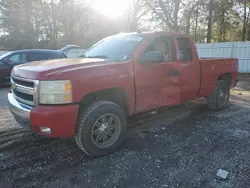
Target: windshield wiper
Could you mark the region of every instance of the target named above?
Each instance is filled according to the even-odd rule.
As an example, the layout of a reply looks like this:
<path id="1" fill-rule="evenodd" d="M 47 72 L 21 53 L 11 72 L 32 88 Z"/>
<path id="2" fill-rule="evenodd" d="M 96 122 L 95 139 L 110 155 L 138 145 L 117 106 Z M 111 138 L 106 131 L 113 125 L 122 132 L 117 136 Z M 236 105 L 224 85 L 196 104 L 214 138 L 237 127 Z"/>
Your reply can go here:
<path id="1" fill-rule="evenodd" d="M 112 59 L 110 57 L 103 55 L 98 55 L 94 56 L 88 56 L 85 58 L 99 58 L 108 59 Z"/>

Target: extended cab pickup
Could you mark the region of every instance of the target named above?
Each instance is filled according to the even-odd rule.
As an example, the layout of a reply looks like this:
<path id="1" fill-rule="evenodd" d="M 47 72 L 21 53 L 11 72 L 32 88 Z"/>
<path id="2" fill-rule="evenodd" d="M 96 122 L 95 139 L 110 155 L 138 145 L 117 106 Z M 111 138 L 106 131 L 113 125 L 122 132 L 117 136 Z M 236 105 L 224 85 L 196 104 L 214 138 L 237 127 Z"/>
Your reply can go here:
<path id="1" fill-rule="evenodd" d="M 146 33 L 134 33 L 120 34 L 105 38 L 96 44 L 86 52 L 84 58 L 53 60 L 34 62 L 18 66 L 13 69 L 11 77 L 12 88 L 8 96 L 10 110 L 18 123 L 22 126 L 40 135 L 51 137 L 74 137 L 79 148 L 87 154 L 93 156 L 105 155 L 116 150 L 123 141 L 127 131 L 126 117 L 139 113 L 150 111 L 162 107 L 179 104 L 185 101 L 202 97 L 206 97 L 210 108 L 217 109 L 223 109 L 227 107 L 231 88 L 236 85 L 237 79 L 238 59 L 199 59 L 195 46 L 190 37 L 178 33 L 156 32 L 148 32 Z"/>

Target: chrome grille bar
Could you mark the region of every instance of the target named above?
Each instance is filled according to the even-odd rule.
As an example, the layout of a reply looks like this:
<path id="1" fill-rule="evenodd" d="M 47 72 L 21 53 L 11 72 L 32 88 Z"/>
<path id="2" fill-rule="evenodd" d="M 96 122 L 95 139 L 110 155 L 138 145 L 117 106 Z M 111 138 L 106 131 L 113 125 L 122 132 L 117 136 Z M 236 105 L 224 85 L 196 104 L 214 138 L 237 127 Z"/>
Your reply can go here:
<path id="1" fill-rule="evenodd" d="M 16 100 L 20 102 L 31 106 L 35 106 L 38 105 L 38 93 L 39 81 L 35 80 L 26 79 L 18 77 L 12 76 L 11 79 L 11 88 L 13 95 L 16 99 Z M 21 84 L 22 82 L 33 83 L 34 87 L 31 87 L 25 86 Z M 31 97 L 32 98 L 31 102 L 30 100 L 26 100 L 27 98 Z M 19 81 L 23 81 L 19 83 L 16 83 L 14 80 Z M 20 96 L 16 96 L 19 94 L 17 92 L 21 93 L 20 94 Z M 23 97 L 25 98 L 22 98 Z"/>
<path id="2" fill-rule="evenodd" d="M 15 99 L 20 102 L 31 106 L 34 106 L 34 102 L 29 101 L 16 96 L 12 90 L 12 93 Z"/>
<path id="3" fill-rule="evenodd" d="M 11 83 L 12 83 L 16 85 L 16 90 L 22 93 L 28 94 L 29 95 L 33 95 L 34 93 L 34 89 L 30 87 L 24 86 L 17 84 L 11 79 Z"/>

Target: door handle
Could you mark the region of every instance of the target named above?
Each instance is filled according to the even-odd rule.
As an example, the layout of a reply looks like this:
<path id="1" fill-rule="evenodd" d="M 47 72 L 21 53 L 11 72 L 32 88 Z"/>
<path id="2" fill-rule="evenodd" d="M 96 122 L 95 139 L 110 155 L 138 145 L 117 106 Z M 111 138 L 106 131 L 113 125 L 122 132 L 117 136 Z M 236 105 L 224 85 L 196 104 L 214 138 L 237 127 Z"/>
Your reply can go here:
<path id="1" fill-rule="evenodd" d="M 176 70 L 171 69 L 168 71 L 168 75 L 173 76 L 180 76 L 180 72 Z"/>

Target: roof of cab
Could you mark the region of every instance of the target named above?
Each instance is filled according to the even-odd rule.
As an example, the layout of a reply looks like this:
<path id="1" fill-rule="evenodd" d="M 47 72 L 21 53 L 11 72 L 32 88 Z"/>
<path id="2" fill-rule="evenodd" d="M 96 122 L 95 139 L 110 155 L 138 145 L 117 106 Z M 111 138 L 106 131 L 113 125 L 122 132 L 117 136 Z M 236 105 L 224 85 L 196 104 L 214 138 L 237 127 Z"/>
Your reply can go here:
<path id="1" fill-rule="evenodd" d="M 188 35 L 178 32 L 174 32 L 158 31 L 147 31 L 143 32 L 136 32 L 124 33 L 120 33 L 116 35 L 142 35 L 146 36 L 144 35 L 160 34 L 166 34 L 174 36 L 186 36 Z"/>
<path id="2" fill-rule="evenodd" d="M 50 53 L 60 53 L 60 51 L 56 50 L 42 49 L 26 49 L 24 50 L 19 50 L 13 51 L 13 53 L 16 52 L 14 53 L 19 52 L 42 52 L 47 53 L 45 52 Z"/>
<path id="3" fill-rule="evenodd" d="M 160 31 L 145 31 L 147 32 L 142 32 L 142 34 L 167 34 L 175 36 L 187 36 L 185 34 L 178 32 L 174 32 Z"/>

